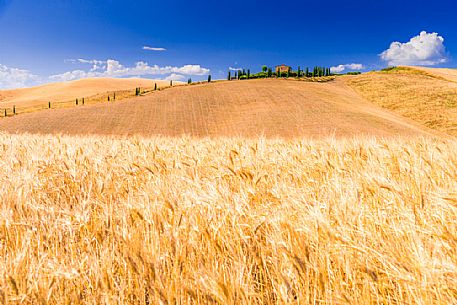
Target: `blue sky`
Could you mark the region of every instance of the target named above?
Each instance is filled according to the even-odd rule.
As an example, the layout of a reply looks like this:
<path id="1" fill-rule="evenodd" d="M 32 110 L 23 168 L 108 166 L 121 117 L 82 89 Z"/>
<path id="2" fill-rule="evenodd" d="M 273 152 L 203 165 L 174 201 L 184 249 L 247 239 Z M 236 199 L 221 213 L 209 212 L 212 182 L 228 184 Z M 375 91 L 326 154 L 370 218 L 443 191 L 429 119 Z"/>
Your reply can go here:
<path id="1" fill-rule="evenodd" d="M 457 67 L 452 55 L 457 53 L 457 27 L 454 20 L 457 7 L 455 0 L 416 1 L 386 0 L 345 1 L 337 0 L 318 1 L 298 0 L 270 1 L 266 0 L 196 1 L 175 1 L 53 0 L 0 0 L 0 88 L 28 86 L 53 81 L 68 80 L 92 76 L 167 78 L 178 79 L 204 79 L 209 72 L 215 78 L 225 78 L 229 68 L 249 68 L 255 72 L 263 65 L 272 66 L 283 63 L 303 67 L 316 65 L 333 67 L 334 71 L 367 70 L 378 69 L 391 64 L 411 64 L 452 67 Z M 145 50 L 145 47 L 166 49 L 161 51 Z M 400 43 L 390 47 L 396 41 Z"/>

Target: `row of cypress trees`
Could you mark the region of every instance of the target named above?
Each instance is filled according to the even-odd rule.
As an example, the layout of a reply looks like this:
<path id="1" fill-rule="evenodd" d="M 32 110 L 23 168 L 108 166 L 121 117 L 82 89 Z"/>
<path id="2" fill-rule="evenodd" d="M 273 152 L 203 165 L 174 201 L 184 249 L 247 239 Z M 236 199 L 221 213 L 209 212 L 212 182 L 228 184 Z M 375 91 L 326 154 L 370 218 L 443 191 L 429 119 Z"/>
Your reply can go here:
<path id="1" fill-rule="evenodd" d="M 240 79 L 244 77 L 244 76 L 249 79 L 251 76 L 250 69 L 244 70 L 246 69 L 235 70 L 234 73 L 234 78 L 239 80 Z M 232 75 L 230 70 L 229 69 L 227 79 L 230 80 L 232 79 Z"/>
<path id="2" fill-rule="evenodd" d="M 312 69 L 312 72 L 308 67 L 303 71 L 299 65 L 297 71 L 293 71 L 290 69 L 286 72 L 278 73 L 280 72 L 273 72 L 272 68 L 266 66 L 262 66 L 262 72 L 251 76 L 250 69 L 246 70 L 245 69 L 235 70 L 232 76 L 232 71 L 228 71 L 227 79 L 232 80 L 233 78 L 238 79 L 248 79 L 252 76 L 253 78 L 264 77 L 270 78 L 274 76 L 279 77 L 318 77 L 331 76 L 332 74 L 330 68 L 326 67 L 321 67 L 317 66 Z"/>

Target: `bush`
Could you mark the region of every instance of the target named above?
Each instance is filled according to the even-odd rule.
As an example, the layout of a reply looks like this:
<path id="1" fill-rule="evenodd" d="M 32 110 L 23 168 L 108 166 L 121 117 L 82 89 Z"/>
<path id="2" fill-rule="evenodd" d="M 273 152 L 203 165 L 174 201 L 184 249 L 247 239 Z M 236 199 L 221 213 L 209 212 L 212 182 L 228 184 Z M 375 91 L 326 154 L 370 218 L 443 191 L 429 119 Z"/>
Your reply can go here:
<path id="1" fill-rule="evenodd" d="M 397 67 L 395 66 L 392 66 L 385 68 L 380 71 L 384 72 L 389 72 L 397 69 Z"/>

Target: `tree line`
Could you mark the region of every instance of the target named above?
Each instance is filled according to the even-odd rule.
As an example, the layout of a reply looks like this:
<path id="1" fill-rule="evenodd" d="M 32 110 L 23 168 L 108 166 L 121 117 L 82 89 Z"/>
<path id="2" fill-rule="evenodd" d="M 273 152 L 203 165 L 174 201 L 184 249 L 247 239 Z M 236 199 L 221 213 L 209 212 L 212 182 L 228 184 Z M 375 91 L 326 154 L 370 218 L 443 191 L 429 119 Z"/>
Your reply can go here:
<path id="1" fill-rule="evenodd" d="M 275 71 L 270 67 L 262 66 L 262 71 L 257 73 L 252 74 L 250 69 L 245 69 L 231 70 L 228 71 L 227 79 L 230 80 L 236 79 L 240 80 L 245 79 L 266 78 L 277 77 L 322 77 L 329 76 L 333 75 L 329 67 L 323 67 L 315 66 L 312 70 L 307 67 L 303 69 L 299 66 L 295 71 L 290 68 L 286 71 Z"/>

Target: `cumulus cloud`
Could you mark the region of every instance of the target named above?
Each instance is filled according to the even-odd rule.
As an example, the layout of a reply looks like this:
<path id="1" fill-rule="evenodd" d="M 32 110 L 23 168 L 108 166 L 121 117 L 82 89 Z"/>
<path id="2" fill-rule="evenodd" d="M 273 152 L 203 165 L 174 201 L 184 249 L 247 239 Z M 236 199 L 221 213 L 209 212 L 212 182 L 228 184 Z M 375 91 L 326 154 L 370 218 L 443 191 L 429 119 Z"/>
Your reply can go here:
<path id="1" fill-rule="evenodd" d="M 347 69 L 350 70 L 356 71 L 365 69 L 364 65 L 362 64 L 350 63 L 352 64 L 343 64 L 336 66 L 331 67 L 330 69 L 332 73 L 340 73 Z"/>
<path id="2" fill-rule="evenodd" d="M 398 42 L 392 42 L 389 48 L 380 54 L 381 59 L 385 61 L 390 65 L 417 65 L 430 66 L 446 62 L 447 60 L 446 50 L 444 44 L 444 38 L 436 33 L 428 33 L 423 31 L 417 36 L 411 38 L 409 42 L 404 43 Z"/>
<path id="3" fill-rule="evenodd" d="M 0 64 L 0 89 L 6 89 L 19 88 L 36 85 L 40 83 L 40 77 L 31 73 L 30 71 L 22 69 L 14 68 L 10 68 L 4 65 Z"/>
<path id="4" fill-rule="evenodd" d="M 239 68 L 229 67 L 229 70 L 232 71 L 238 71 L 243 69 L 241 68 Z"/>
<path id="5" fill-rule="evenodd" d="M 166 49 L 165 48 L 157 47 L 143 46 L 143 50 L 154 51 L 166 51 Z"/>
<path id="6" fill-rule="evenodd" d="M 166 80 L 181 81 L 185 80 L 185 76 L 179 74 L 173 73 L 170 75 L 163 79 Z"/>
<path id="7" fill-rule="evenodd" d="M 111 59 L 104 61 L 79 59 L 78 62 L 83 63 L 91 64 L 92 68 L 90 71 L 78 70 L 71 71 L 60 74 L 50 76 L 50 79 L 54 81 L 69 81 L 84 78 L 107 77 L 136 77 L 152 75 L 170 75 L 167 77 L 172 77 L 172 74 L 184 76 L 182 75 L 196 75 L 200 76 L 209 74 L 210 70 L 199 65 L 185 65 L 180 67 L 168 66 L 163 67 L 156 65 L 149 65 L 148 63 L 141 61 L 137 62 L 134 66 L 129 67 L 122 65 L 119 61 Z"/>

